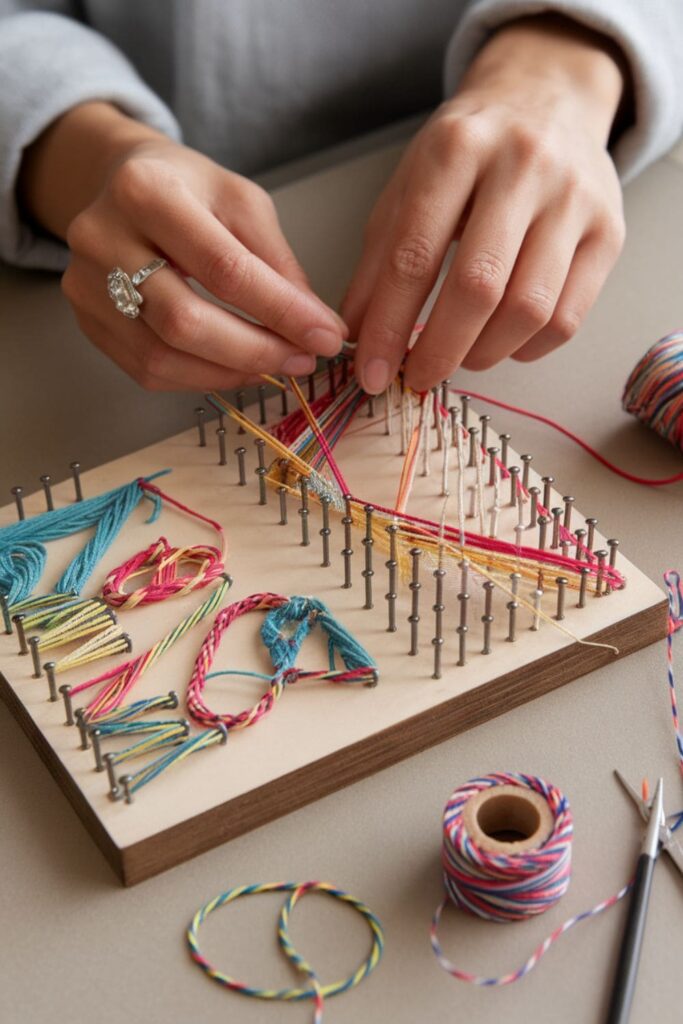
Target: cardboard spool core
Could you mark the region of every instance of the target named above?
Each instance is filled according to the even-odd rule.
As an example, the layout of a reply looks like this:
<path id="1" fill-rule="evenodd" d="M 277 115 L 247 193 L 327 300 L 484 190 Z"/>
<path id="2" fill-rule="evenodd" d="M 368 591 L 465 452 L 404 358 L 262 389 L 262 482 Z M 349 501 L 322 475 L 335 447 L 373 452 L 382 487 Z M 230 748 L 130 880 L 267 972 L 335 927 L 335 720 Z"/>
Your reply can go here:
<path id="1" fill-rule="evenodd" d="M 463 824 L 468 834 L 480 849 L 493 853 L 509 854 L 539 848 L 553 832 L 554 818 L 544 797 L 533 791 L 510 785 L 501 785 L 480 792 L 468 801 L 463 812 Z"/>

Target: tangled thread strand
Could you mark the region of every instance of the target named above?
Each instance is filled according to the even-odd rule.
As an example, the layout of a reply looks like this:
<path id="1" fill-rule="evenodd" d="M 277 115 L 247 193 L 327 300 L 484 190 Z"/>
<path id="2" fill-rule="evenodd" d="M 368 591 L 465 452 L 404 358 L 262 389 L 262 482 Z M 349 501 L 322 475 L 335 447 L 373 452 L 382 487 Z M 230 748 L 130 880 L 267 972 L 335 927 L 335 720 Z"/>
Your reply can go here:
<path id="1" fill-rule="evenodd" d="M 326 882 L 308 881 L 303 883 L 287 882 L 262 883 L 238 887 L 226 891 L 200 908 L 194 916 L 186 934 L 190 954 L 195 963 L 216 983 L 242 995 L 269 1001 L 298 1001 L 310 999 L 314 1001 L 314 1024 L 321 1024 L 323 1017 L 324 999 L 336 996 L 360 984 L 379 964 L 384 948 L 384 933 L 380 921 L 366 905 L 349 894 Z M 198 935 L 200 926 L 211 913 L 243 896 L 269 892 L 285 892 L 290 893 L 280 912 L 277 927 L 278 943 L 284 954 L 293 966 L 308 979 L 310 988 L 297 987 L 274 989 L 260 989 L 241 982 L 212 965 L 202 953 L 199 947 Z M 372 936 L 372 946 L 368 956 L 351 975 L 341 981 L 322 985 L 310 963 L 294 948 L 289 932 L 291 911 L 301 897 L 309 892 L 319 892 L 349 905 L 366 921 Z"/>

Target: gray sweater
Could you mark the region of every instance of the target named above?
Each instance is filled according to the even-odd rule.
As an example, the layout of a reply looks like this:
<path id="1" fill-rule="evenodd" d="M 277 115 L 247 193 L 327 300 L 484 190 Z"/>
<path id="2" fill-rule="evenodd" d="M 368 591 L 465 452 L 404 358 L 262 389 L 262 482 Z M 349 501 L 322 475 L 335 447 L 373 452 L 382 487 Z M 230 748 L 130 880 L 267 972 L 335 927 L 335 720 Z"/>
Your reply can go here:
<path id="1" fill-rule="evenodd" d="M 64 246 L 33 231 L 21 218 L 15 199 L 15 186 L 23 150 L 57 117 L 76 104 L 95 99 L 110 101 L 134 117 L 184 141 L 239 173 L 252 174 L 433 105 L 453 91 L 474 54 L 497 26 L 522 15 L 552 10 L 564 13 L 614 38 L 629 62 L 635 90 L 636 121 L 619 140 L 613 155 L 622 178 L 629 178 L 670 147 L 683 132 L 683 0 L 311 0 L 47 0 L 0 0 L 0 258 L 19 265 L 60 270 L 69 258 Z"/>

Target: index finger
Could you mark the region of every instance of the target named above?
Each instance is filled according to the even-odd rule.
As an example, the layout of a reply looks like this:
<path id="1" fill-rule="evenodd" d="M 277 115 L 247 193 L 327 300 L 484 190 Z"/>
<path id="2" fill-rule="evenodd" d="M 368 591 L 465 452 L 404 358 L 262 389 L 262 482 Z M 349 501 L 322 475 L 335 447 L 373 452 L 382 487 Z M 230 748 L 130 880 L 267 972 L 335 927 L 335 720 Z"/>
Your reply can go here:
<path id="1" fill-rule="evenodd" d="M 248 249 L 184 186 L 170 192 L 157 190 L 145 195 L 144 202 L 133 201 L 136 226 L 166 255 L 218 299 L 238 309 L 304 350 L 328 356 L 336 354 L 341 346 L 343 332 L 336 316 L 321 300 L 284 277 Z"/>
<path id="2" fill-rule="evenodd" d="M 356 365 L 361 385 L 370 393 L 382 392 L 397 373 L 412 331 L 421 309 L 435 284 L 453 234 L 474 183 L 475 170 L 473 161 L 468 161 L 456 181 L 419 162 L 408 186 L 408 192 L 391 233 L 372 298 L 364 316 L 359 338 Z"/>

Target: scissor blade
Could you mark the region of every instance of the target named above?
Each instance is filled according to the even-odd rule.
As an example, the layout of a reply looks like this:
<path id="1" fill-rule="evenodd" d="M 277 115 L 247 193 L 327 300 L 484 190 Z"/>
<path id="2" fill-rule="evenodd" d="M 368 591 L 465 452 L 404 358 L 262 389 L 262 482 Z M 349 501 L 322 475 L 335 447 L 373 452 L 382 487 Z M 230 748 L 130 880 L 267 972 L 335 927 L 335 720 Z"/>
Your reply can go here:
<path id="1" fill-rule="evenodd" d="M 618 769 L 614 769 L 614 773 L 620 783 L 625 791 L 636 805 L 642 818 L 646 821 L 649 821 L 650 813 L 650 806 L 642 798 L 640 794 L 625 778 Z"/>
<path id="2" fill-rule="evenodd" d="M 662 850 L 667 853 L 670 858 L 681 874 L 683 875 L 683 845 L 681 841 L 675 833 L 672 833 L 667 827 L 666 831 L 667 835 L 662 841 Z"/>

